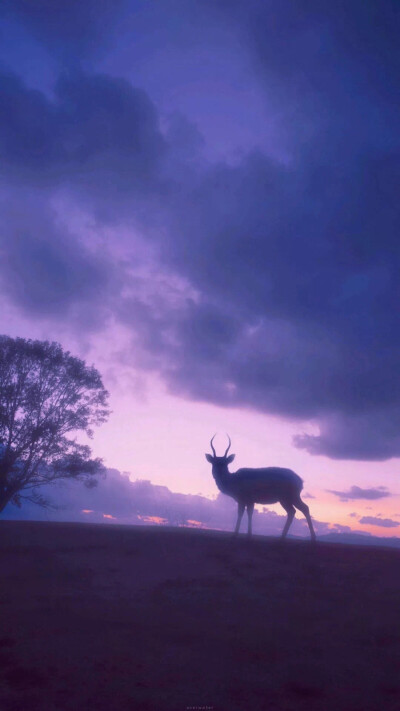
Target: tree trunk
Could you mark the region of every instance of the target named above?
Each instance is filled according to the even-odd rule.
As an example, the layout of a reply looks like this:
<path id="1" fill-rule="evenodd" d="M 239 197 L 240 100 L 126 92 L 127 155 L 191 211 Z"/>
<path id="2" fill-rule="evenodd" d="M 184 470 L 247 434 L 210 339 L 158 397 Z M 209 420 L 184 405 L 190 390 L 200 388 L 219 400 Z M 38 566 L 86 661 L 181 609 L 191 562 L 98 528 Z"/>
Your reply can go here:
<path id="1" fill-rule="evenodd" d="M 6 490 L 3 487 L 3 491 L 0 487 L 0 512 L 1 514 L 14 495 L 14 493 Z"/>

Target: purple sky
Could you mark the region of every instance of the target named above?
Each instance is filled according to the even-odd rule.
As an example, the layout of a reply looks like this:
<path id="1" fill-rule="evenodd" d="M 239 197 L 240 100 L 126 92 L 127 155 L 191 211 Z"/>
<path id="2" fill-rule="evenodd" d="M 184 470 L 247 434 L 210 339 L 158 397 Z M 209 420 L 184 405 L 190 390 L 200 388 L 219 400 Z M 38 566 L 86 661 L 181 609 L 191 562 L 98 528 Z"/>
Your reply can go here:
<path id="1" fill-rule="evenodd" d="M 393 0 L 341 2 L 326 0 L 236 0 L 141 0 L 60 0 L 56 3 L 6 0 L 0 8 L 0 279 L 3 333 L 56 340 L 98 367 L 111 394 L 113 415 L 95 436 L 94 450 L 110 466 L 184 494 L 215 495 L 214 483 L 203 454 L 214 431 L 231 434 L 237 466 L 289 465 L 304 478 L 312 513 L 319 520 L 379 534 L 396 533 L 399 517 L 400 379 L 398 192 L 399 178 L 399 4 Z"/>

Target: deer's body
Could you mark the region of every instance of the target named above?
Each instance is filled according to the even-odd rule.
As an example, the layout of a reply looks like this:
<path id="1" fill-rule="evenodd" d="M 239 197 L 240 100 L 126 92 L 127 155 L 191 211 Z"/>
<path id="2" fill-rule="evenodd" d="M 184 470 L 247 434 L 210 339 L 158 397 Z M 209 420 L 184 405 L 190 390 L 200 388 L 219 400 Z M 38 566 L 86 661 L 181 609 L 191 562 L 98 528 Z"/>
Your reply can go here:
<path id="1" fill-rule="evenodd" d="M 288 518 L 282 533 L 282 537 L 286 536 L 295 514 L 295 508 L 299 509 L 306 517 L 312 539 L 316 539 L 308 507 L 301 499 L 300 494 L 303 487 L 303 481 L 296 473 L 289 469 L 276 467 L 258 468 L 242 468 L 234 473 L 229 472 L 228 467 L 235 455 L 227 456 L 230 447 L 230 443 L 223 457 L 217 457 L 211 439 L 211 447 L 214 455 L 206 455 L 207 460 L 212 464 L 212 473 L 217 486 L 221 492 L 232 497 L 238 504 L 238 517 L 235 531 L 236 535 L 239 530 L 241 521 L 245 508 L 247 508 L 248 518 L 248 535 L 252 534 L 252 517 L 255 504 L 273 504 L 279 502 L 287 513 Z"/>
<path id="2" fill-rule="evenodd" d="M 221 492 L 229 495 L 237 501 L 241 500 L 245 503 L 273 504 L 279 502 L 282 498 L 291 497 L 295 492 L 300 493 L 303 486 L 302 479 L 290 469 L 274 467 L 266 468 L 242 468 L 233 473 L 228 472 L 228 476 L 218 477 L 214 477 Z"/>

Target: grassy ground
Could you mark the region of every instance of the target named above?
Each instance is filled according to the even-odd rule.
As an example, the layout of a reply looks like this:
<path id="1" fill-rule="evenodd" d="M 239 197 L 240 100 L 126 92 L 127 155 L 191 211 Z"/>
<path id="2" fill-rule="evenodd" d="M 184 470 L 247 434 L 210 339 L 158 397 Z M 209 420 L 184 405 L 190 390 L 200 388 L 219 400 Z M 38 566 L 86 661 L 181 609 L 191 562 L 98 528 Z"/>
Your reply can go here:
<path id="1" fill-rule="evenodd" d="M 334 711 L 400 711 L 400 551 L 288 540 L 285 544 L 269 538 L 231 540 L 226 534 L 196 530 L 1 521 L 0 526 L 0 711 L 186 711 L 192 707 L 232 711 Z"/>

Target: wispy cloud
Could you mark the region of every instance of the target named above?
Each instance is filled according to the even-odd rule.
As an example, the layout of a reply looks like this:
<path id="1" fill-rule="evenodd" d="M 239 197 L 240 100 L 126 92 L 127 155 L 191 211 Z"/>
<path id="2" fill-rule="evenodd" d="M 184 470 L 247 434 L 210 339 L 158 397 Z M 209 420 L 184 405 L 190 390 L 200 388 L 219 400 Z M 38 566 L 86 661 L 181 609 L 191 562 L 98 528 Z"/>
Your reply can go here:
<path id="1" fill-rule="evenodd" d="M 387 487 L 381 486 L 374 488 L 366 488 L 364 489 L 355 485 L 346 491 L 326 490 L 328 492 L 338 497 L 342 502 L 346 502 L 350 500 L 364 499 L 371 500 L 376 500 L 387 497 L 392 495 L 390 491 L 388 491 Z"/>
<path id="2" fill-rule="evenodd" d="M 392 519 L 376 517 L 372 516 L 365 516 L 359 519 L 360 524 L 368 525 L 372 525 L 387 528 L 399 527 L 400 522 L 396 521 Z"/>

